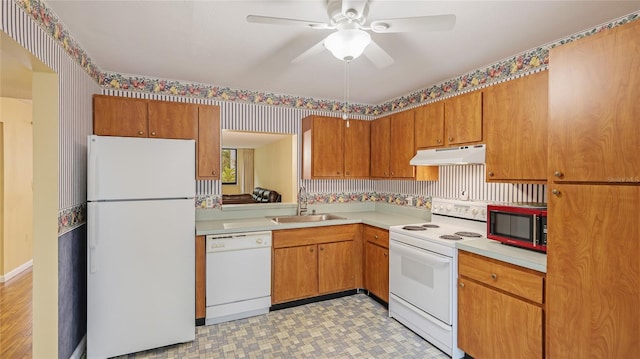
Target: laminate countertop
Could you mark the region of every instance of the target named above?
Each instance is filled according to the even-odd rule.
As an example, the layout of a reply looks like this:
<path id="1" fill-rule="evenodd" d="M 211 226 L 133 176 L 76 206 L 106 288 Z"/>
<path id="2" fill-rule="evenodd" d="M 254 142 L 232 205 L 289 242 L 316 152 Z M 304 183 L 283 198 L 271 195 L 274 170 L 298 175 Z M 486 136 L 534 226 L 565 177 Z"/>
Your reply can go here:
<path id="1" fill-rule="evenodd" d="M 457 249 L 466 251 L 484 256 L 541 272 L 546 273 L 546 267 L 547 257 L 545 253 L 536 252 L 531 250 L 505 245 L 497 241 L 484 238 L 480 239 L 466 241 L 456 244 Z"/>

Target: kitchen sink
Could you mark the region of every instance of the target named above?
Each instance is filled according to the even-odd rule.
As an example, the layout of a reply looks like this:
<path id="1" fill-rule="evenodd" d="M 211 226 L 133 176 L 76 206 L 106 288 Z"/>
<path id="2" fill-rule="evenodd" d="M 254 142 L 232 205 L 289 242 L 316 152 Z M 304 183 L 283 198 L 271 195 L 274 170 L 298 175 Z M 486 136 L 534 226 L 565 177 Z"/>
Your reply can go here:
<path id="1" fill-rule="evenodd" d="M 266 217 L 276 223 L 296 223 L 313 222 L 317 222 L 333 220 L 342 220 L 347 218 L 338 216 L 331 214 L 314 214 L 310 215 L 292 215 L 288 216 Z"/>

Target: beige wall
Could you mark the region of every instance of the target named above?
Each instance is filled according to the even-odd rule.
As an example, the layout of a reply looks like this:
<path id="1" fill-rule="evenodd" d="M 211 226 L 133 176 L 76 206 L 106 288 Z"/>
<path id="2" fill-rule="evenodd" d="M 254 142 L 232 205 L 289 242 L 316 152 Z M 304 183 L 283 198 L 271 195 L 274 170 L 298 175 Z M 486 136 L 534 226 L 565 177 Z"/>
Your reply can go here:
<path id="1" fill-rule="evenodd" d="M 255 149 L 255 157 L 254 161 L 255 173 L 255 186 L 276 190 L 282 195 L 282 202 L 295 202 L 295 198 L 296 184 L 295 180 L 296 158 L 295 152 L 296 136 L 293 135 L 282 140 Z"/>
<path id="2" fill-rule="evenodd" d="M 33 153 L 33 193 L 38 202 L 33 208 L 33 244 L 33 320 L 32 324 L 33 358 L 48 358 L 57 357 L 58 349 L 58 228 L 59 151 L 59 137 L 51 135 L 59 133 L 59 98 L 58 75 L 54 73 L 33 72 L 33 138 L 34 142 Z"/>
<path id="3" fill-rule="evenodd" d="M 31 100 L 25 100 L 9 98 L 0 98 L 0 121 L 3 127 L 2 140 L 2 172 L 3 184 L 0 188 L 2 195 L 2 214 L 0 218 L 2 225 L 0 235 L 0 247 L 2 247 L 2 259 L 0 259 L 0 275 L 2 276 L 33 260 L 33 191 L 32 187 L 33 171 L 33 146 L 32 105 Z"/>

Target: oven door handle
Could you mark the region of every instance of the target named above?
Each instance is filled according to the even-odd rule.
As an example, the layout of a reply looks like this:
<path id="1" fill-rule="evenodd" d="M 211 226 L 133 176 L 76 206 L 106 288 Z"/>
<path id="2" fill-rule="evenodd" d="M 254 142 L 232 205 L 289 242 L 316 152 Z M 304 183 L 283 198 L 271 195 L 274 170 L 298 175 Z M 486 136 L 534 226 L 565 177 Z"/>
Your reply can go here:
<path id="1" fill-rule="evenodd" d="M 451 258 L 441 256 L 426 250 L 419 249 L 410 245 L 392 240 L 390 243 L 391 248 L 389 249 L 393 251 L 393 247 L 397 247 L 398 253 L 401 254 L 406 253 L 412 257 L 417 258 L 428 261 L 433 266 L 445 266 L 451 264 Z"/>

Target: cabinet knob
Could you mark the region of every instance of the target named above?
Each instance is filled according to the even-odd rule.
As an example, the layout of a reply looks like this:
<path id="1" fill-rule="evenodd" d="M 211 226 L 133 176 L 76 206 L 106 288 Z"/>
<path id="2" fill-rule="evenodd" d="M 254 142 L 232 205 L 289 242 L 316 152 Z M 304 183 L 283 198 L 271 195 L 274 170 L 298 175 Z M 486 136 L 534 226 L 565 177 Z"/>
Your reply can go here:
<path id="1" fill-rule="evenodd" d="M 374 238 L 377 239 L 378 239 L 378 235 L 375 235 Z"/>
<path id="2" fill-rule="evenodd" d="M 559 171 L 555 171 L 554 174 L 555 177 L 560 178 L 563 176 L 563 173 Z"/>
<path id="3" fill-rule="evenodd" d="M 449 137 L 448 140 L 449 142 L 453 142 L 453 137 Z"/>
<path id="4" fill-rule="evenodd" d="M 154 136 L 156 135 L 156 132 L 151 132 L 151 135 Z"/>
<path id="5" fill-rule="evenodd" d="M 390 175 L 393 176 L 396 174 L 393 172 L 391 172 Z"/>
<path id="6" fill-rule="evenodd" d="M 388 175 L 387 172 L 383 172 L 384 176 L 387 176 Z"/>
<path id="7" fill-rule="evenodd" d="M 492 273 L 491 276 L 491 277 L 493 280 L 497 280 L 497 275 L 496 273 Z"/>
<path id="8" fill-rule="evenodd" d="M 561 192 L 557 189 L 553 189 L 552 192 L 553 195 L 558 196 L 559 196 Z"/>
<path id="9" fill-rule="evenodd" d="M 216 175 L 216 171 L 214 169 L 211 173 L 213 173 L 211 174 L 215 176 Z"/>
<path id="10" fill-rule="evenodd" d="M 324 247 L 320 247 L 320 250 L 323 251 L 324 251 Z"/>
<path id="11" fill-rule="evenodd" d="M 465 288 L 463 287 L 465 286 L 463 282 L 460 282 L 459 285 L 461 288 Z"/>
<path id="12" fill-rule="evenodd" d="M 142 131 L 138 131 L 138 135 L 142 135 L 145 133 Z"/>
<path id="13" fill-rule="evenodd" d="M 310 252 L 314 252 L 314 248 L 310 248 Z"/>
<path id="14" fill-rule="evenodd" d="M 492 172 L 488 172 L 489 177 L 493 177 L 494 175 L 494 173 Z"/>
<path id="15" fill-rule="evenodd" d="M 387 257 L 388 255 L 388 253 L 386 252 L 384 252 L 384 256 Z"/>
<path id="16" fill-rule="evenodd" d="M 342 174 L 338 171 L 338 172 L 335 173 L 338 175 Z"/>
<path id="17" fill-rule="evenodd" d="M 437 139 L 436 142 L 438 144 L 440 144 L 442 142 L 441 139 Z"/>

